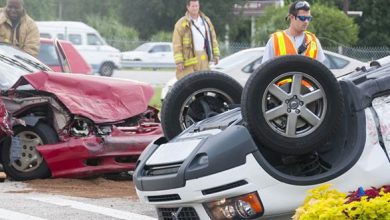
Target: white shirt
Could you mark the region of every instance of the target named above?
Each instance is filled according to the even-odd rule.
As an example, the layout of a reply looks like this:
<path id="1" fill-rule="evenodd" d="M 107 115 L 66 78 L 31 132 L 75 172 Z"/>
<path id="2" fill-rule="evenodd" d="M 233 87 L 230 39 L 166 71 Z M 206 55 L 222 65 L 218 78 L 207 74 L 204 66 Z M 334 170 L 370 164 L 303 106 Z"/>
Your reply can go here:
<path id="1" fill-rule="evenodd" d="M 272 36 L 267 43 L 265 49 L 264 54 L 262 59 L 262 63 L 264 63 L 270 59 L 274 58 L 275 56 L 274 51 L 274 47 L 273 36 Z M 292 36 L 287 32 L 285 32 L 290 38 L 294 44 L 295 46 L 295 48 L 299 48 L 302 44 L 305 38 L 304 37 L 304 33 L 298 36 Z M 317 60 L 323 63 L 324 62 L 326 58 L 322 48 L 320 42 L 316 39 L 318 47 L 318 51 L 316 59 Z"/>
<path id="2" fill-rule="evenodd" d="M 202 19 L 203 18 L 197 17 L 199 18 L 195 20 L 191 18 L 191 19 L 193 22 L 193 24 L 191 26 L 192 35 L 195 49 L 195 51 L 204 51 L 205 43 L 205 39 L 203 36 L 205 36 L 206 36 L 206 29 L 205 24 Z M 199 29 L 199 30 L 193 25 L 194 23 Z M 202 37 L 202 33 L 203 35 Z"/>

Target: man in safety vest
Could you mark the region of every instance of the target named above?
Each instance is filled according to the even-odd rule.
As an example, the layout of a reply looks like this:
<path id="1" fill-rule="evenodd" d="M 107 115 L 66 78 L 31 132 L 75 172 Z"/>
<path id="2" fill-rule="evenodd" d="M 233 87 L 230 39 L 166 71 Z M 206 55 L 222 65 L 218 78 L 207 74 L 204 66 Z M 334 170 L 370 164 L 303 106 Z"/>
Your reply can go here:
<path id="1" fill-rule="evenodd" d="M 180 18 L 175 25 L 173 36 L 173 45 L 174 59 L 177 67 L 176 70 L 176 78 L 180 79 L 186 75 L 193 72 L 203 70 L 209 70 L 209 61 L 214 61 L 215 64 L 218 64 L 220 54 L 215 29 L 209 18 L 200 11 L 199 0 L 187 0 L 187 6 L 186 4 L 187 11 L 184 17 Z"/>
<path id="2" fill-rule="evenodd" d="M 316 59 L 322 63 L 326 58 L 322 49 L 321 45 L 319 41 L 313 33 L 306 31 L 308 27 L 309 23 L 312 19 L 310 12 L 310 6 L 308 2 L 304 1 L 296 1 L 290 5 L 289 10 L 289 14 L 286 18 L 290 23 L 289 28 L 283 31 L 278 31 L 272 34 L 266 46 L 264 55 L 262 60 L 262 64 L 263 63 L 270 59 L 274 57 L 286 55 L 293 55 L 300 54 Z"/>

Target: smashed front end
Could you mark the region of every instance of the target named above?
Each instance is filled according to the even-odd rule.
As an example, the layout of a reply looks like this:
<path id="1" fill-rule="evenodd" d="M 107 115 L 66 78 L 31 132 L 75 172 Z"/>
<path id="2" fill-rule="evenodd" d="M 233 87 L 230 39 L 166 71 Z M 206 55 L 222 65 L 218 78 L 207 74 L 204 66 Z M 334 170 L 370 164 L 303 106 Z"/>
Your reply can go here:
<path id="1" fill-rule="evenodd" d="M 10 164 L 10 168 L 6 168 L 14 179 L 20 180 L 46 177 L 43 167 L 50 171 L 51 177 L 80 177 L 91 176 L 106 173 L 116 173 L 133 170 L 138 157 L 148 144 L 162 135 L 161 129 L 158 117 L 158 110 L 147 105 L 153 93 L 152 89 L 146 85 L 129 81 L 125 82 L 112 79 L 104 79 L 88 76 L 79 76 L 41 72 L 23 76 L 13 88 L 3 93 L 2 98 L 9 113 L 18 121 L 16 137 L 21 146 L 15 146 L 7 141 L 3 142 L 3 146 L 9 146 L 9 151 L 2 151 L 2 161 L 6 160 Z M 7 159 L 6 153 L 11 156 Z"/>

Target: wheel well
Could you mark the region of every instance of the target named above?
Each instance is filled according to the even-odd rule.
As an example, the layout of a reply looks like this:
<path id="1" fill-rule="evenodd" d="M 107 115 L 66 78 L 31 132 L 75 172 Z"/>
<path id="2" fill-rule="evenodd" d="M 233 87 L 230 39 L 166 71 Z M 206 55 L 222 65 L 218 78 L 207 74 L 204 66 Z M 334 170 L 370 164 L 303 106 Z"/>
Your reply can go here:
<path id="1" fill-rule="evenodd" d="M 23 111 L 19 111 L 13 114 L 15 115 L 12 115 L 16 118 L 23 118 L 25 121 L 27 125 L 34 126 L 40 121 L 43 121 L 48 124 L 48 121 L 53 118 L 53 113 L 49 107 L 48 105 L 43 105 L 39 106 L 35 106 L 27 109 L 23 109 Z"/>

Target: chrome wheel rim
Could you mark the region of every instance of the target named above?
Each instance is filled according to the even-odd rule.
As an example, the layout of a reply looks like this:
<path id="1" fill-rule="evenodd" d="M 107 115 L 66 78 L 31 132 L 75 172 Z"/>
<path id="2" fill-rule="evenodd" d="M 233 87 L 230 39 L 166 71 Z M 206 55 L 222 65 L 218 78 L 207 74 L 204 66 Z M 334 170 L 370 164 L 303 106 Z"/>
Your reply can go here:
<path id="1" fill-rule="evenodd" d="M 213 88 L 207 88 L 195 92 L 190 95 L 185 101 L 183 105 L 181 106 L 179 120 L 181 129 L 183 130 L 195 123 L 206 118 L 212 117 L 229 109 L 229 105 L 234 103 L 233 99 L 226 93 L 220 90 Z"/>
<path id="2" fill-rule="evenodd" d="M 16 137 L 20 138 L 22 147 L 21 153 L 19 159 L 15 160 L 11 164 L 15 169 L 21 172 L 28 172 L 32 171 L 36 169 L 42 164 L 43 160 L 43 158 L 40 153 L 36 150 L 36 146 L 40 145 L 44 145 L 42 140 L 35 132 L 27 131 L 23 131 L 16 135 Z"/>
<path id="3" fill-rule="evenodd" d="M 281 75 L 274 79 L 267 87 L 262 99 L 262 113 L 268 125 L 276 132 L 288 138 L 296 138 L 305 136 L 315 131 L 320 126 L 324 119 L 327 107 L 327 99 L 324 90 L 319 82 L 308 74 L 300 72 L 290 72 Z"/>

